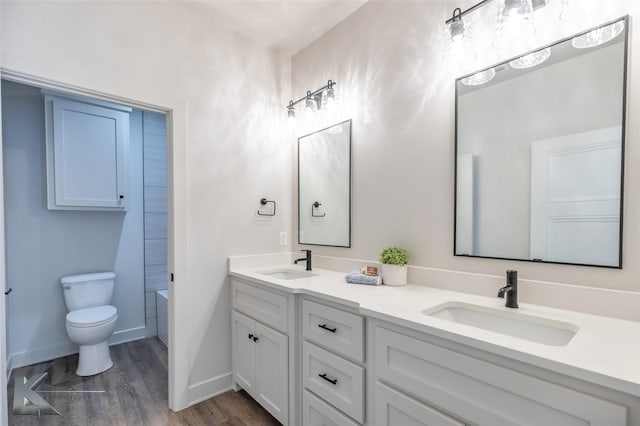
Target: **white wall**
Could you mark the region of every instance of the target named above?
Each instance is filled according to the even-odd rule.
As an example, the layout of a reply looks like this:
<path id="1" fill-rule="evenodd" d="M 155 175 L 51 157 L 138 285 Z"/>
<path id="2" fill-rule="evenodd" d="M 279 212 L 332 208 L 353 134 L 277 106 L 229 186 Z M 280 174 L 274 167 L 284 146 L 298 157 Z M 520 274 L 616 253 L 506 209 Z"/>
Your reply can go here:
<path id="1" fill-rule="evenodd" d="M 495 84 L 484 86 L 459 96 L 458 107 L 458 154 L 474 153 L 476 185 L 476 202 L 475 255 L 515 258 L 530 258 L 531 145 L 533 141 L 621 125 L 622 102 L 624 43 L 617 43 L 612 45 L 538 69 Z M 598 101 L 587 103 L 586 99 Z M 589 72 L 576 72 L 583 69 Z"/>
<path id="2" fill-rule="evenodd" d="M 274 252 L 291 249 L 279 246 L 279 232 L 291 229 L 291 158 L 293 141 L 282 136 L 278 125 L 286 102 L 278 94 L 288 92 L 289 63 L 270 51 L 212 25 L 206 18 L 172 2 L 40 2 L 4 1 L 2 5 L 2 66 L 8 69 L 165 108 L 169 111 L 170 240 L 176 251 L 169 253 L 169 262 L 177 279 L 170 289 L 170 308 L 176 315 L 175 327 L 170 332 L 170 364 L 174 373 L 169 379 L 176 391 L 170 395 L 170 406 L 180 408 L 226 388 L 231 385 L 230 296 L 226 264 L 228 255 Z M 271 219 L 258 218 L 256 213 L 261 197 L 278 200 L 278 215 Z"/>
<path id="3" fill-rule="evenodd" d="M 501 57 L 492 47 L 488 32 L 493 28 L 495 17 L 494 1 L 481 9 L 474 23 L 480 59 L 465 70 L 454 72 L 443 63 L 442 33 L 444 21 L 459 4 L 455 2 L 374 1 L 369 2 L 293 58 L 293 93 L 304 93 L 330 78 L 337 81 L 342 103 L 341 119 L 353 118 L 352 158 L 353 170 L 353 228 L 352 249 L 314 247 L 315 254 L 375 260 L 383 248 L 390 245 L 405 246 L 412 254 L 411 264 L 420 266 L 503 276 L 506 269 L 518 269 L 522 278 L 636 292 L 640 291 L 640 262 L 640 153 L 636 145 L 640 134 L 640 99 L 636 66 L 640 58 L 640 32 L 634 30 L 635 18 L 640 17 L 640 2 L 628 0 L 598 1 L 598 15 L 583 23 L 562 25 L 558 19 L 560 2 L 552 2 L 537 14 L 539 28 L 535 42 L 540 46 L 600 23 L 627 14 L 631 16 L 625 184 L 623 270 L 453 257 L 454 130 L 454 77 L 500 62 L 517 52 L 507 52 Z M 550 290 L 546 294 L 546 301 L 558 300 L 558 295 Z M 623 292 L 619 298 L 629 298 Z"/>
<path id="4" fill-rule="evenodd" d="M 68 338 L 65 326 L 66 308 L 59 280 L 62 276 L 92 272 L 113 271 L 117 275 L 113 301 L 118 310 L 118 320 L 112 341 L 121 341 L 144 337 L 145 318 L 144 313 L 142 154 L 142 113 L 138 109 L 133 111 L 130 118 L 130 161 L 129 180 L 130 203 L 127 213 L 109 212 L 54 211 L 46 208 L 46 183 L 44 121 L 44 102 L 40 89 L 6 81 L 2 81 L 5 212 L 6 257 L 7 281 L 13 291 L 8 298 L 8 325 L 10 356 L 13 368 L 48 360 L 76 352 L 78 348 Z"/>

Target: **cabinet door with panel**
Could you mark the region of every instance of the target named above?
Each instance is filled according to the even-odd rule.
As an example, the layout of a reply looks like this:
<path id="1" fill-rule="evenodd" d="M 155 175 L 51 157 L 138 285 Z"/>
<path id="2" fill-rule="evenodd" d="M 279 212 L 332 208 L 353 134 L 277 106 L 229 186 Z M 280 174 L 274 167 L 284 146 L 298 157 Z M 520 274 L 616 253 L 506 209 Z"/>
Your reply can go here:
<path id="1" fill-rule="evenodd" d="M 232 322 L 233 344 L 232 348 L 233 354 L 233 373 L 235 382 L 248 392 L 253 390 L 255 381 L 256 355 L 256 346 L 253 340 L 255 333 L 255 321 L 235 311 L 232 314 Z"/>
<path id="2" fill-rule="evenodd" d="M 272 415 L 282 421 L 287 417 L 288 399 L 288 337 L 257 322 L 255 328 L 255 372 L 258 400 Z"/>
<path id="3" fill-rule="evenodd" d="M 288 372 L 288 337 L 234 310 L 232 314 L 233 318 L 233 335 L 232 344 L 233 374 L 234 382 L 245 390 L 255 399 L 271 414 L 283 424 L 287 424 L 288 418 L 289 395 Z"/>
<path id="4" fill-rule="evenodd" d="M 129 113 L 132 109 L 97 101 L 93 104 L 87 101 L 71 99 L 45 94 L 47 182 L 47 194 L 48 208 L 55 210 L 108 210 L 125 211 L 127 206 L 129 146 Z"/>

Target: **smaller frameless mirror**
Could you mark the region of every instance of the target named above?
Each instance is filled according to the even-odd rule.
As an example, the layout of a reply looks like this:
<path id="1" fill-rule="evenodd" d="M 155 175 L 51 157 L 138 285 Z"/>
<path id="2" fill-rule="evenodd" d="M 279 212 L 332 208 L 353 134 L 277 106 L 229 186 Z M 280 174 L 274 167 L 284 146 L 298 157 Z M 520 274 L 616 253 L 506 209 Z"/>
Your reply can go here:
<path id="1" fill-rule="evenodd" d="M 303 244 L 342 247 L 350 247 L 351 227 L 351 120 L 348 120 L 299 138 L 298 147 L 298 243 Z"/>

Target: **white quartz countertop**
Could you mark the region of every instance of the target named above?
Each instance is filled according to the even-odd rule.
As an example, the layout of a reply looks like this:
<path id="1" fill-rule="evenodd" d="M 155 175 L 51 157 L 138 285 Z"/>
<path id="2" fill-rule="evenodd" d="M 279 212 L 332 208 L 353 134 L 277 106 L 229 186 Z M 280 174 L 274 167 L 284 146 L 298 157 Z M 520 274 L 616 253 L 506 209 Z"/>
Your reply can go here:
<path id="1" fill-rule="evenodd" d="M 519 309 L 504 308 L 504 299 L 485 297 L 410 284 L 402 287 L 376 286 L 345 283 L 344 273 L 313 268 L 313 276 L 287 280 L 270 277 L 260 272 L 280 269 L 303 270 L 305 268 L 287 264 L 248 268 L 230 268 L 230 275 L 267 287 L 287 292 L 308 295 L 349 306 L 356 309 L 364 315 L 393 323 L 520 361 L 640 397 L 640 323 L 521 303 Z M 508 310 L 510 315 L 532 316 L 570 323 L 578 327 L 578 332 L 566 346 L 552 346 L 505 335 L 426 315 L 422 312 L 448 302 L 461 302 L 489 308 Z"/>

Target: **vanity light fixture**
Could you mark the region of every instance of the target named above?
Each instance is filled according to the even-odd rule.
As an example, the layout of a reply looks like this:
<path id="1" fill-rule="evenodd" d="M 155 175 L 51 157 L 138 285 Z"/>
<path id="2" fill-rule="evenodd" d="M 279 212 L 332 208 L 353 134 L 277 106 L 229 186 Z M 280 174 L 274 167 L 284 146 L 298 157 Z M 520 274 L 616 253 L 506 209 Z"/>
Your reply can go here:
<path id="1" fill-rule="evenodd" d="M 494 39 L 494 46 L 501 47 L 507 43 L 512 43 L 518 39 L 526 41 L 535 33 L 535 29 L 533 17 L 533 12 L 542 7 L 546 6 L 548 0 L 498 0 L 498 12 L 496 22 L 496 31 Z M 492 1 L 493 0 L 483 0 L 463 11 L 458 8 L 453 11 L 453 16 L 445 21 L 452 43 L 459 40 L 463 41 L 468 39 L 470 45 L 470 36 L 467 36 L 468 30 L 468 23 L 463 18 L 470 13 Z"/>
<path id="2" fill-rule="evenodd" d="M 287 107 L 287 116 L 290 118 L 296 118 L 296 111 L 295 106 L 304 101 L 303 113 L 309 113 L 317 111 L 330 110 L 337 98 L 335 89 L 336 81 L 328 80 L 328 84 L 314 91 L 307 91 L 307 94 L 303 97 L 295 101 L 291 99 Z"/>
<path id="3" fill-rule="evenodd" d="M 605 43 L 617 37 L 624 29 L 624 21 L 617 21 L 617 22 L 597 28 L 586 33 L 575 37 L 572 40 L 572 46 L 579 49 L 591 48 Z"/>
<path id="4" fill-rule="evenodd" d="M 478 86 L 486 83 L 492 80 L 495 76 L 495 68 L 490 68 L 485 70 L 478 72 L 472 75 L 461 79 L 461 83 L 467 86 Z"/>
<path id="5" fill-rule="evenodd" d="M 510 61 L 509 64 L 512 68 L 517 69 L 524 69 L 534 67 L 546 61 L 550 57 L 551 53 L 550 48 L 545 48 L 533 52 Z"/>

